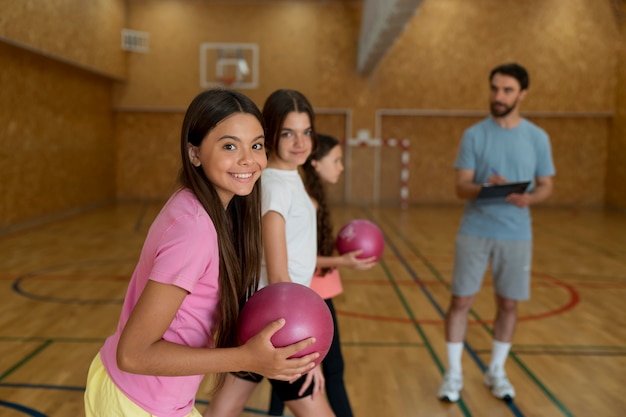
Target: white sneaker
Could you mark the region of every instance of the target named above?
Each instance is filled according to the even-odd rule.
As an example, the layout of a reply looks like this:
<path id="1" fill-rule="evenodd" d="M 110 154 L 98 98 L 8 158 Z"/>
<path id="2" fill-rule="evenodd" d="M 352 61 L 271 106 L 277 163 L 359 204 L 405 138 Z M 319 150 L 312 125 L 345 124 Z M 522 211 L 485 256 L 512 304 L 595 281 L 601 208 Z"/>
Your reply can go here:
<path id="1" fill-rule="evenodd" d="M 497 398 L 506 401 L 511 401 L 515 396 L 515 391 L 504 372 L 495 374 L 488 370 L 484 375 L 484 384 L 491 389 L 492 394 Z"/>
<path id="2" fill-rule="evenodd" d="M 463 382 L 462 375 L 454 374 L 450 374 L 446 372 L 444 376 L 444 380 L 438 391 L 437 397 L 443 401 L 451 402 L 455 402 L 459 400 L 460 396 L 460 392 L 463 387 Z"/>

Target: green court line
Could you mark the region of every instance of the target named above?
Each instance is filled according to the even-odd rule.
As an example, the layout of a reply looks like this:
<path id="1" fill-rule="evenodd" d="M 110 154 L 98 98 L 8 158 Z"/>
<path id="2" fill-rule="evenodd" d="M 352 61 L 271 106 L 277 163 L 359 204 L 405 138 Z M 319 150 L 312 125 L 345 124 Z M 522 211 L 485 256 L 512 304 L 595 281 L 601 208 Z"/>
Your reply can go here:
<path id="1" fill-rule="evenodd" d="M 417 321 L 400 288 L 396 283 L 384 260 L 381 259 L 380 264 L 383 269 L 388 280 L 392 285 L 397 296 L 400 300 L 407 314 L 413 323 L 413 326 L 420 335 L 429 354 L 441 373 L 444 373 L 445 369 L 440 359 L 436 353 L 422 327 Z M 471 417 L 471 414 L 464 401 L 461 397 L 456 403 L 462 412 L 464 416 Z"/>
<path id="2" fill-rule="evenodd" d="M 626 353 L 626 346 L 617 346 L 595 345 L 549 345 L 527 344 L 516 344 L 516 351 L 521 352 L 527 352 L 535 350 L 558 351 L 603 351 L 622 352 Z"/>
<path id="3" fill-rule="evenodd" d="M 18 369 L 27 362 L 46 348 L 54 342 L 51 340 L 47 340 L 35 349 L 29 354 L 16 364 L 12 367 L 2 374 L 0 374 L 0 382 L 9 375 Z"/>
<path id="4" fill-rule="evenodd" d="M 422 343 L 396 343 L 374 342 L 343 342 L 342 340 L 341 345 L 344 346 L 351 346 L 382 347 L 423 347 L 426 345 Z"/>
<path id="5" fill-rule="evenodd" d="M 48 342 L 46 341 L 55 342 L 84 343 L 103 343 L 107 338 L 81 338 L 61 337 L 57 338 L 53 337 L 31 337 L 9 336 L 0 336 L 0 342 Z"/>
<path id="6" fill-rule="evenodd" d="M 565 416 L 572 417 L 574 416 L 556 397 L 539 379 L 536 375 L 534 375 L 518 356 L 511 352 L 510 355 L 518 365 L 536 384 L 544 393 Z M 445 283 L 445 281 L 440 273 L 410 241 L 401 233 L 389 221 L 385 220 L 385 222 L 408 248 L 421 260 L 439 281 Z M 493 335 L 492 329 L 484 323 L 480 315 L 472 309 L 470 311 L 471 316 L 478 320 L 482 323 L 482 327 L 490 334 Z"/>
<path id="7" fill-rule="evenodd" d="M 575 417 L 560 400 L 546 387 L 524 363 L 515 352 L 510 352 L 509 355 L 518 365 L 522 369 L 523 369 L 526 373 L 533 381 L 544 393 L 561 411 L 564 415 L 570 417 Z"/>

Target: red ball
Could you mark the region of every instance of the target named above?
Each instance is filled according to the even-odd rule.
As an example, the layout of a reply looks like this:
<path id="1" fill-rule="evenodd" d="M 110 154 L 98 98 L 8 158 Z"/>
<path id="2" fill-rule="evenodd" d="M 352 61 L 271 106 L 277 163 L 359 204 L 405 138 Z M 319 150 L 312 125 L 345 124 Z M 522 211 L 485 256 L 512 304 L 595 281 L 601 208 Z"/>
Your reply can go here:
<path id="1" fill-rule="evenodd" d="M 289 282 L 282 282 L 269 285 L 259 290 L 250 297 L 243 307 L 239 316 L 239 325 L 238 334 L 240 343 L 244 343 L 249 339 L 257 334 L 270 323 L 280 318 L 284 318 L 286 322 L 284 326 L 272 336 L 271 341 L 275 347 L 282 347 L 290 345 L 310 337 L 315 337 L 315 343 L 293 355 L 293 359 L 316 352 L 320 354 L 314 363 L 319 364 L 327 354 L 333 338 L 334 328 L 333 320 L 329 309 L 324 300 L 316 293 L 305 285 Z"/>
<path id="2" fill-rule="evenodd" d="M 370 221 L 362 219 L 356 219 L 347 223 L 339 230 L 336 241 L 336 246 L 339 253 L 343 254 L 357 250 L 362 249 L 363 252 L 357 258 L 364 258 L 375 257 L 377 262 L 382 256 L 385 244 L 383 233 L 377 225 Z"/>

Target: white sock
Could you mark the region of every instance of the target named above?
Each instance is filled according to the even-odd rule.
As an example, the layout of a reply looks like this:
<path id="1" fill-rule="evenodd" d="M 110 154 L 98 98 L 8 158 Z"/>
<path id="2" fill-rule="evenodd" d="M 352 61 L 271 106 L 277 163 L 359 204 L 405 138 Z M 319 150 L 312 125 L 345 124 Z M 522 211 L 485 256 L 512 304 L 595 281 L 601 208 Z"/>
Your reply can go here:
<path id="1" fill-rule="evenodd" d="M 450 342 L 446 343 L 447 351 L 448 363 L 448 367 L 447 372 L 450 374 L 454 374 L 460 376 L 462 375 L 462 371 L 461 360 L 463 349 L 463 342 L 454 343 Z"/>
<path id="2" fill-rule="evenodd" d="M 511 343 L 500 342 L 495 340 L 493 342 L 492 358 L 489 367 L 489 371 L 495 375 L 500 375 L 504 374 L 504 364 L 509 352 L 511 347 Z"/>

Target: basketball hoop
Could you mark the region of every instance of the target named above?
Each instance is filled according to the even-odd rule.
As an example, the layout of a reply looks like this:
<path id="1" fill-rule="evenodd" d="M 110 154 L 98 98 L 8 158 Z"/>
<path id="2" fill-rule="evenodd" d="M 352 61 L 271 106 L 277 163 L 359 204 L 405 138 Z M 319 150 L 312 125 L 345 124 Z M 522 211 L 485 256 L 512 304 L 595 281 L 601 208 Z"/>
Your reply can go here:
<path id="1" fill-rule="evenodd" d="M 221 76 L 216 79 L 216 80 L 219 85 L 220 86 L 224 88 L 229 88 L 235 83 L 236 79 L 236 77 L 232 76 Z"/>

